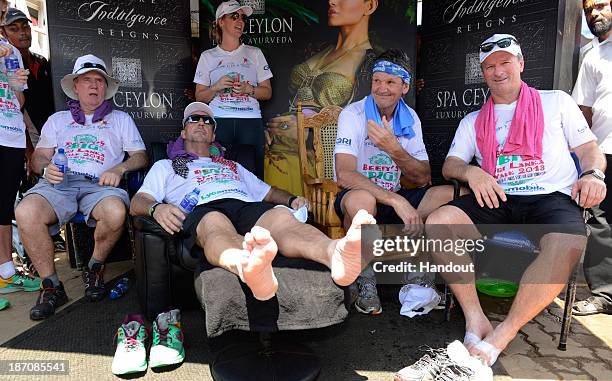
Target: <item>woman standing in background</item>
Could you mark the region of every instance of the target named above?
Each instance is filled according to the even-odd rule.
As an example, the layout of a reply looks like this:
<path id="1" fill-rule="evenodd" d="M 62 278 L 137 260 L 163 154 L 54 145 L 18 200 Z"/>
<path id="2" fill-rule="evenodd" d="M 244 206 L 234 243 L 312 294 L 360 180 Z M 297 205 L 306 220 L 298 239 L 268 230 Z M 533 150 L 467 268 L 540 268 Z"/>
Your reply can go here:
<path id="1" fill-rule="evenodd" d="M 236 0 L 222 2 L 216 10 L 216 20 L 213 25 L 212 38 L 217 42 L 217 46 L 203 52 L 198 63 L 194 80 L 196 84 L 195 100 L 210 104 L 217 122 L 216 140 L 229 150 L 236 144 L 248 145 L 254 147 L 254 156 L 252 162 L 241 162 L 242 165 L 262 179 L 264 170 L 263 160 L 264 156 L 264 130 L 259 101 L 268 100 L 273 95 L 270 80 L 272 74 L 264 56 L 259 48 L 243 44 L 240 40 L 243 34 L 247 17 L 254 11 L 248 6 L 241 6 Z"/>

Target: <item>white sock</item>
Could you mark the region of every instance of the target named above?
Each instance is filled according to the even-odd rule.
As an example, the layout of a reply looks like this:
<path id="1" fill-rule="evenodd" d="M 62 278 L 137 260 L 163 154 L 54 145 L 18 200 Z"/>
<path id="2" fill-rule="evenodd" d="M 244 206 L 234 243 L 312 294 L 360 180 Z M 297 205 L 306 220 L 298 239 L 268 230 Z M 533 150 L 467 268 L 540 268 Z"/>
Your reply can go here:
<path id="1" fill-rule="evenodd" d="M 13 260 L 0 264 L 0 275 L 3 279 L 7 279 L 11 277 L 16 273 L 14 265 L 12 261 Z"/>

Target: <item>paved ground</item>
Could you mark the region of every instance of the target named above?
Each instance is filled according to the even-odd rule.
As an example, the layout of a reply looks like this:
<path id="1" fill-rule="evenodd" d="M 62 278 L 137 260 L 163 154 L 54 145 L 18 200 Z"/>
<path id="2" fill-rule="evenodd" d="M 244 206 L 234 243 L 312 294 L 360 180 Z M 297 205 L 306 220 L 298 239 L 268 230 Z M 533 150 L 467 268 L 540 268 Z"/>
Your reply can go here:
<path id="1" fill-rule="evenodd" d="M 125 313 L 134 312 L 137 307 L 134 288 L 120 301 L 107 300 L 94 305 L 78 299 L 83 293 L 78 273 L 65 266 L 65 256 L 60 256 L 58 261 L 62 279 L 66 280 L 69 295 L 74 302 L 57 317 L 39 324 L 29 321 L 27 313 L 34 298 L 32 294 L 19 293 L 8 295 L 13 305 L 9 310 L 0 312 L 0 344 L 0 359 L 65 359 L 70 361 L 71 370 L 70 379 L 117 379 L 109 373 L 114 349 L 112 336 Z M 352 314 L 346 323 L 340 326 L 308 333 L 289 334 L 289 339 L 305 343 L 320 356 L 322 368 L 319 380 L 391 380 L 394 371 L 415 361 L 423 353 L 418 349 L 423 345 L 437 347 L 463 335 L 463 322 L 459 310 L 455 311 L 453 321 L 449 323 L 441 322 L 441 313 L 435 312 L 426 317 L 411 319 L 399 316 L 399 307 L 396 301 L 397 288 L 386 286 L 382 290 L 384 313 L 376 317 Z M 601 315 L 575 318 L 567 352 L 556 350 L 559 332 L 562 301 L 558 300 L 524 328 L 495 366 L 494 371 L 497 380 L 612 380 L 612 316 Z M 222 344 L 204 339 L 203 314 L 195 304 L 183 307 L 183 320 L 186 336 L 187 359 L 183 365 L 166 373 L 147 372 L 134 377 L 148 379 L 178 379 L 211 380 L 209 365 L 214 359 L 214 350 Z M 495 321 L 502 320 L 510 302 L 497 299 L 483 299 L 490 318 Z M 129 262 L 110 264 L 107 279 L 128 269 Z M 66 377 L 41 377 L 36 379 L 66 379 Z M 1 380 L 7 379 L 5 375 L 0 375 Z"/>

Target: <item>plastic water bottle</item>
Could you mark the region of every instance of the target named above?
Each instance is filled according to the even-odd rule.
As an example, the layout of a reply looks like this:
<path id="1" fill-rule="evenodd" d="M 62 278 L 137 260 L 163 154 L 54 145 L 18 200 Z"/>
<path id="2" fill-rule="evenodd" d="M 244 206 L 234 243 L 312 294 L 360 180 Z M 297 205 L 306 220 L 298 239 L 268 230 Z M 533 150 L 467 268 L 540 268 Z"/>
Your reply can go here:
<path id="1" fill-rule="evenodd" d="M 18 58 L 16 54 L 13 52 L 8 56 L 3 59 L 5 64 L 7 75 L 9 81 L 14 78 L 17 70 L 20 69 L 20 63 Z M 20 83 L 13 89 L 19 91 L 24 91 L 24 84 Z"/>
<path id="2" fill-rule="evenodd" d="M 110 299 L 114 300 L 119 298 L 121 297 L 126 293 L 129 286 L 129 279 L 126 277 L 124 277 L 112 288 L 109 294 Z"/>
<path id="3" fill-rule="evenodd" d="M 68 187 L 68 161 L 63 148 L 59 148 L 56 154 L 54 155 L 53 160 L 54 165 L 58 167 L 58 168 L 63 174 L 63 179 L 61 183 L 55 185 L 56 188 L 60 189 L 64 189 Z"/>
<path id="4" fill-rule="evenodd" d="M 191 213 L 196 206 L 197 206 L 199 199 L 200 190 L 198 188 L 194 188 L 194 190 L 189 193 L 184 197 L 179 206 L 179 208 L 183 213 L 187 214 Z"/>

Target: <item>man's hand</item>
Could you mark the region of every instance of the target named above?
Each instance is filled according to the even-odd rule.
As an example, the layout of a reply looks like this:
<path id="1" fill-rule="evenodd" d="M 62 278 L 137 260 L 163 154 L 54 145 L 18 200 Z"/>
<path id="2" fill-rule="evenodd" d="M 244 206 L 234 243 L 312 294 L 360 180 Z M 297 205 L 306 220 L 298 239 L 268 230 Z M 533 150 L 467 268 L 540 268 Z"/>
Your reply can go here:
<path id="1" fill-rule="evenodd" d="M 405 225 L 404 231 L 408 233 L 411 236 L 418 234 L 422 231 L 423 226 L 423 222 L 420 216 L 417 211 L 406 199 L 401 196 L 397 195 L 392 202 L 391 206 L 393 207 L 396 213 L 402 220 Z"/>
<path id="2" fill-rule="evenodd" d="M 576 200 L 577 195 L 579 195 L 578 205 L 583 208 L 589 208 L 593 206 L 598 205 L 603 201 L 606 195 L 606 185 L 604 181 L 600 180 L 593 176 L 589 175 L 585 175 L 576 182 L 573 187 L 571 196 L 573 200 Z"/>
<path id="3" fill-rule="evenodd" d="M 106 171 L 100 176 L 98 184 L 102 186 L 110 186 L 115 187 L 119 186 L 121 180 L 124 172 L 120 168 L 115 167 Z"/>
<path id="4" fill-rule="evenodd" d="M 381 126 L 372 120 L 368 120 L 367 126 L 368 130 L 368 135 L 371 141 L 380 149 L 389 154 L 394 150 L 398 149 L 400 146 L 392 128 L 387 120 L 385 116 L 382 117 L 383 126 Z"/>
<path id="5" fill-rule="evenodd" d="M 177 233 L 181 231 L 183 223 L 186 217 L 182 211 L 176 207 L 170 204 L 159 204 L 155 209 L 153 214 L 153 218 L 170 234 Z"/>
<path id="6" fill-rule="evenodd" d="M 44 178 L 50 183 L 54 185 L 62 182 L 64 177 L 64 173 L 60 171 L 58 167 L 54 164 L 51 161 L 46 168 L 46 172 L 44 172 Z"/>
<path id="7" fill-rule="evenodd" d="M 8 80 L 9 84 L 9 85 L 13 90 L 21 92 L 24 86 L 27 82 L 28 77 L 29 73 L 29 70 L 21 68 L 19 68 L 19 69 L 15 71 L 15 75 L 14 76 L 10 76 Z"/>
<path id="8" fill-rule="evenodd" d="M 469 166 L 466 175 L 468 182 L 470 188 L 474 194 L 478 203 L 482 207 L 487 206 L 492 209 L 500 207 L 499 199 L 505 202 L 507 199 L 506 195 L 502 187 L 497 182 L 495 178 L 480 168 L 473 166 Z"/>
<path id="9" fill-rule="evenodd" d="M 293 200 L 290 206 L 292 209 L 297 210 L 303 206 L 304 205 L 306 205 L 308 210 L 310 210 L 310 206 L 309 202 L 306 198 L 299 196 Z"/>
<path id="10" fill-rule="evenodd" d="M 8 43 L 0 43 L 0 57 L 4 57 L 9 55 L 12 53 L 13 49 L 11 45 L 8 45 Z"/>

